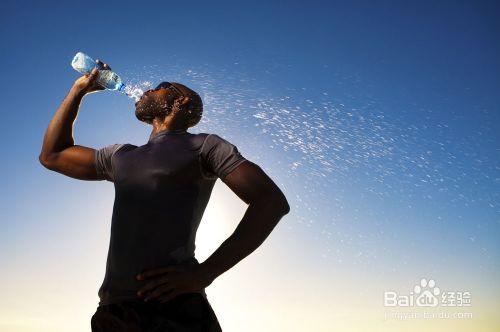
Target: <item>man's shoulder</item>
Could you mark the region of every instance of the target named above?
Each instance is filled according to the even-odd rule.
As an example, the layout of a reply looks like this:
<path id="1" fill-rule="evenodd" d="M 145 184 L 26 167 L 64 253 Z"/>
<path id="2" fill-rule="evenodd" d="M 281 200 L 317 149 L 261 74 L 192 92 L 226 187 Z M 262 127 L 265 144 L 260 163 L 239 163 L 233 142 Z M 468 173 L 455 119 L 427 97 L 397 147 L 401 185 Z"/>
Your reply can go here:
<path id="1" fill-rule="evenodd" d="M 225 145 L 230 144 L 229 142 L 217 134 L 213 133 L 202 132 L 200 133 L 190 133 L 187 137 L 189 141 L 189 145 L 194 147 L 202 153 L 206 153 L 215 148 L 221 146 Z"/>
<path id="2" fill-rule="evenodd" d="M 228 141 L 219 134 L 213 133 L 209 133 L 203 132 L 205 133 L 201 133 L 195 134 L 197 137 L 205 141 L 215 142 L 226 141 Z"/>
<path id="3" fill-rule="evenodd" d="M 138 146 L 130 143 L 123 143 L 118 147 L 117 151 L 120 150 L 129 150 L 138 148 Z"/>
<path id="4" fill-rule="evenodd" d="M 208 137 L 212 135 L 213 134 L 202 132 L 200 133 L 189 133 L 188 137 L 189 139 L 190 140 L 200 146 L 204 144 Z"/>
<path id="5" fill-rule="evenodd" d="M 113 155 L 117 155 L 125 152 L 134 150 L 138 148 L 139 148 L 139 146 L 129 143 L 122 143 L 118 144 L 115 144 L 115 146 L 112 153 Z"/>
<path id="6" fill-rule="evenodd" d="M 209 133 L 202 132 L 200 133 L 190 133 L 188 134 L 192 136 L 190 137 L 199 138 L 205 138 L 210 135 L 212 134 Z"/>
<path id="7" fill-rule="evenodd" d="M 222 145 L 234 145 L 231 141 L 226 138 L 225 138 L 218 134 L 214 133 L 204 133 L 203 136 L 204 140 L 204 144 L 209 146 Z"/>

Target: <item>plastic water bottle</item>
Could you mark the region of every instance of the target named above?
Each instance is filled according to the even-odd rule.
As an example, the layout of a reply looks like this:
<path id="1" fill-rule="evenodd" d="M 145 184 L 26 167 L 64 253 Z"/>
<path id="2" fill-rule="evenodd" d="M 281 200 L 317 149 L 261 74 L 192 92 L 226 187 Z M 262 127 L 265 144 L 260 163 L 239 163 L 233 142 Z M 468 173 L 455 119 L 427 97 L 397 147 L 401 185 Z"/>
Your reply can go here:
<path id="1" fill-rule="evenodd" d="M 119 91 L 124 92 L 125 86 L 122 82 L 121 78 L 117 74 L 110 70 L 102 69 L 99 68 L 95 60 L 89 56 L 81 52 L 78 52 L 73 59 L 71 64 L 74 69 L 83 74 L 90 73 L 94 68 L 98 68 L 98 77 L 97 82 L 103 87 L 110 90 L 115 90 Z"/>

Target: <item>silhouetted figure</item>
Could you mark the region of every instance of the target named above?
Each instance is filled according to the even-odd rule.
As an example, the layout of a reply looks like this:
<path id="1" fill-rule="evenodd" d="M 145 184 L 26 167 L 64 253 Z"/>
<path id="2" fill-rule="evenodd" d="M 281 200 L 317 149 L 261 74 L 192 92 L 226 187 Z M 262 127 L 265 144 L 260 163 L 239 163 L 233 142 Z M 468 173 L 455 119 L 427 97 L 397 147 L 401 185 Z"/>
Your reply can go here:
<path id="1" fill-rule="evenodd" d="M 77 179 L 86 180 L 107 180 L 114 183 L 115 195 L 105 278 L 99 290 L 99 305 L 91 320 L 92 331 L 220 331 L 221 327 L 206 297 L 205 289 L 213 280 L 236 264 L 260 246 L 283 216 L 289 212 L 289 206 L 282 192 L 260 167 L 244 158 L 233 144 L 214 134 L 193 134 L 186 131 L 199 122 L 203 111 L 202 101 L 199 95 L 182 84 L 163 82 L 156 89 L 146 91 L 136 105 L 136 118 L 153 126 L 147 144 L 140 146 L 129 144 L 112 144 L 97 150 L 74 144 L 72 129 L 82 99 L 85 95 L 103 89 L 95 83 L 98 74 L 96 69 L 76 81 L 52 119 L 47 129 L 39 159 L 46 168 Z M 197 229 L 217 178 L 221 180 L 249 206 L 234 233 L 207 259 L 200 264 L 195 257 L 195 237 Z M 109 68 L 107 64 L 97 61 L 102 68 Z"/>

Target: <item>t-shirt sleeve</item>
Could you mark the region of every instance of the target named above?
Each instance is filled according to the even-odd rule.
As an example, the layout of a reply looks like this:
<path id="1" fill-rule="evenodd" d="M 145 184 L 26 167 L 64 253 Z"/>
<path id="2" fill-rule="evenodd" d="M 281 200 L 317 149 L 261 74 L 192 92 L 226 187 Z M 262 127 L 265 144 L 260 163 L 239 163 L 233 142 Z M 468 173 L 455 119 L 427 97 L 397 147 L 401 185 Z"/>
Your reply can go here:
<path id="1" fill-rule="evenodd" d="M 95 166 L 97 173 L 102 176 L 107 180 L 111 182 L 114 182 L 114 177 L 112 161 L 113 154 L 125 144 L 112 144 L 95 150 Z"/>
<path id="2" fill-rule="evenodd" d="M 203 169 L 209 176 L 216 177 L 223 179 L 239 165 L 246 160 L 237 149 L 237 147 L 226 140 L 214 134 L 210 134 L 206 138 L 201 149 L 201 156 Z"/>

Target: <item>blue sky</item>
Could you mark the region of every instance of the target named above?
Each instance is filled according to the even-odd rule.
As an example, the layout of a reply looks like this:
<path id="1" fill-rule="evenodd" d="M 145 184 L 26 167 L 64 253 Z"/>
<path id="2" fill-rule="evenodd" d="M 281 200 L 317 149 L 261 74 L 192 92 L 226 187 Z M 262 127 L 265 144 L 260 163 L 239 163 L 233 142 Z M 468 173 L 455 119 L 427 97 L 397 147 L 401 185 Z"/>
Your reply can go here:
<path id="1" fill-rule="evenodd" d="M 4 141 L 5 158 L 2 164 L 0 259 L 3 266 L 15 269 L 14 276 L 24 275 L 33 260 L 51 265 L 59 253 L 66 249 L 97 270 L 81 279 L 91 281 L 86 291 L 91 293 L 86 310 L 91 310 L 103 272 L 107 241 L 106 234 L 96 237 L 96 227 L 104 233 L 108 228 L 114 190 L 109 183 L 76 181 L 43 169 L 37 160 L 46 126 L 77 75 L 69 63 L 78 50 L 105 61 L 130 84 L 168 80 L 183 82 L 200 93 L 205 103 L 205 119 L 194 131 L 215 132 L 237 145 L 245 156 L 259 163 L 284 189 L 294 209 L 265 249 L 270 258 L 287 251 L 287 263 L 303 267 L 326 284 L 332 281 L 332 270 L 358 275 L 369 273 L 376 294 L 387 281 L 395 285 L 409 283 L 427 273 L 454 286 L 473 289 L 484 304 L 500 293 L 497 281 L 500 276 L 500 216 L 499 177 L 500 83 L 499 6 L 494 1 L 390 2 L 355 1 L 343 2 L 312 1 L 192 2 L 34 2 L 3 1 L 0 7 L 0 36 L 4 51 L 0 54 L 3 78 L 0 82 L 3 107 L 0 138 Z M 75 143 L 96 148 L 115 143 L 146 144 L 150 128 L 134 119 L 133 101 L 118 93 L 108 91 L 86 97 L 75 125 Z M 232 199 L 219 183 L 219 202 Z M 85 251 L 91 242 L 100 250 Z"/>

